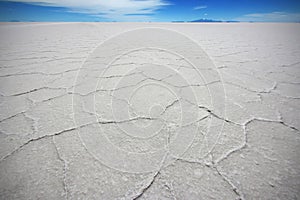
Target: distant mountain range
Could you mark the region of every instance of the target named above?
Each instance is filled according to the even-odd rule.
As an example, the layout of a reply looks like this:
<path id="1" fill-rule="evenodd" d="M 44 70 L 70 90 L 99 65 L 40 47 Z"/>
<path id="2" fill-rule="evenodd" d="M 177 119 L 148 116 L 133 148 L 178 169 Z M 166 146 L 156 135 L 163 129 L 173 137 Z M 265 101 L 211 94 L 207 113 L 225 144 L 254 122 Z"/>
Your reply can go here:
<path id="1" fill-rule="evenodd" d="M 236 23 L 240 21 L 224 21 L 220 20 L 206 19 L 196 19 L 198 20 L 186 21 L 172 21 L 172 23 Z M 29 20 L 25 21 L 14 19 L 15 20 L 10 20 L 10 22 L 36 22 L 33 20 Z M 96 22 L 102 22 L 100 21 L 93 21 Z M 114 21 L 112 22 L 116 22 L 118 21 Z"/>
<path id="2" fill-rule="evenodd" d="M 229 21 L 216 20 L 210 19 L 196 19 L 198 20 L 186 21 L 171 21 L 174 23 L 223 23 L 221 22 L 230 23 L 235 23 L 240 21 L 231 21 L 233 20 Z"/>

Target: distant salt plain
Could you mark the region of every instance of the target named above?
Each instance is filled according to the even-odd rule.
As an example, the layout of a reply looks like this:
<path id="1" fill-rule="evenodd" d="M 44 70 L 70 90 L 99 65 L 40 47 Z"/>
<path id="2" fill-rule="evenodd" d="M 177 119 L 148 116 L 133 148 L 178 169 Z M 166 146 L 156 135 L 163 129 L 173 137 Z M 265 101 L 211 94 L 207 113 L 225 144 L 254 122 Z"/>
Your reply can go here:
<path id="1" fill-rule="evenodd" d="M 208 23 L 202 24 L 190 23 L 1 23 L 0 28 L 0 193 L 1 199 L 277 199 L 300 199 L 300 86 L 300 25 L 291 23 Z"/>

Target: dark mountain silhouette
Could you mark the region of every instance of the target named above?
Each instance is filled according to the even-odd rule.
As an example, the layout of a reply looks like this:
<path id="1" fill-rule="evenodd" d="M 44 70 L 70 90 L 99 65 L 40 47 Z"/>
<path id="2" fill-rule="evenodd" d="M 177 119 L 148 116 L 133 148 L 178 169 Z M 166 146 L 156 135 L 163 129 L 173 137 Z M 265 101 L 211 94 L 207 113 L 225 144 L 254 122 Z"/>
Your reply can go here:
<path id="1" fill-rule="evenodd" d="M 236 23 L 240 21 L 229 20 L 227 21 L 218 20 L 210 19 L 196 19 L 198 20 L 186 21 L 172 21 L 172 23 Z"/>
<path id="2" fill-rule="evenodd" d="M 232 23 L 239 22 L 239 21 L 228 20 L 228 21 L 217 20 L 211 19 L 196 19 L 198 20 L 188 21 L 191 22 L 204 22 L 215 23 L 213 22 L 219 23 L 224 22 L 228 23 Z"/>

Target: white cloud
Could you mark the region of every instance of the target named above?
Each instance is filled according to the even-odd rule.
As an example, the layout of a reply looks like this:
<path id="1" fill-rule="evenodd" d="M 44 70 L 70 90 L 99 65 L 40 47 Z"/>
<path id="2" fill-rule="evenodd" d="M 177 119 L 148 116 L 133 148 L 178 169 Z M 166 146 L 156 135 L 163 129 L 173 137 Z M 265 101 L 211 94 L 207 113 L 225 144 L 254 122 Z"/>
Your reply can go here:
<path id="1" fill-rule="evenodd" d="M 125 21 L 130 20 L 134 18 L 138 19 L 149 18 L 149 15 L 155 13 L 155 11 L 165 6 L 170 5 L 169 3 L 165 2 L 165 0 L 10 0 L 12 1 L 16 1 L 20 2 L 40 5 L 47 6 L 55 6 L 68 8 L 72 12 L 84 13 L 97 16 L 106 18 L 112 20 L 118 20 Z"/>
<path id="2" fill-rule="evenodd" d="M 299 22 L 300 20 L 300 13 L 295 13 L 277 12 L 272 12 L 270 13 L 257 13 L 247 14 L 237 18 L 234 20 L 243 21 L 247 21 L 264 22 Z"/>
<path id="3" fill-rule="evenodd" d="M 206 9 L 208 7 L 206 6 L 198 6 L 194 7 L 194 10 Z"/>

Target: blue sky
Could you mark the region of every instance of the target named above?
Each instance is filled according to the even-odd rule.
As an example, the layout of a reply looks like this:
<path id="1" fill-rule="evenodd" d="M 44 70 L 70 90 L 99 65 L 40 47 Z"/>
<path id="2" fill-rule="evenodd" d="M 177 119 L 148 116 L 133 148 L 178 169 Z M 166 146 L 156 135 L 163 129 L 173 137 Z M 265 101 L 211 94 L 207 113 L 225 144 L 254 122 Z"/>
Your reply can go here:
<path id="1" fill-rule="evenodd" d="M 178 21 L 190 21 L 200 19 L 230 20 L 245 21 L 272 22 L 300 22 L 300 0 L 22 0 L 6 1 L 0 0 L 0 21 L 155 21 L 159 22 Z"/>

